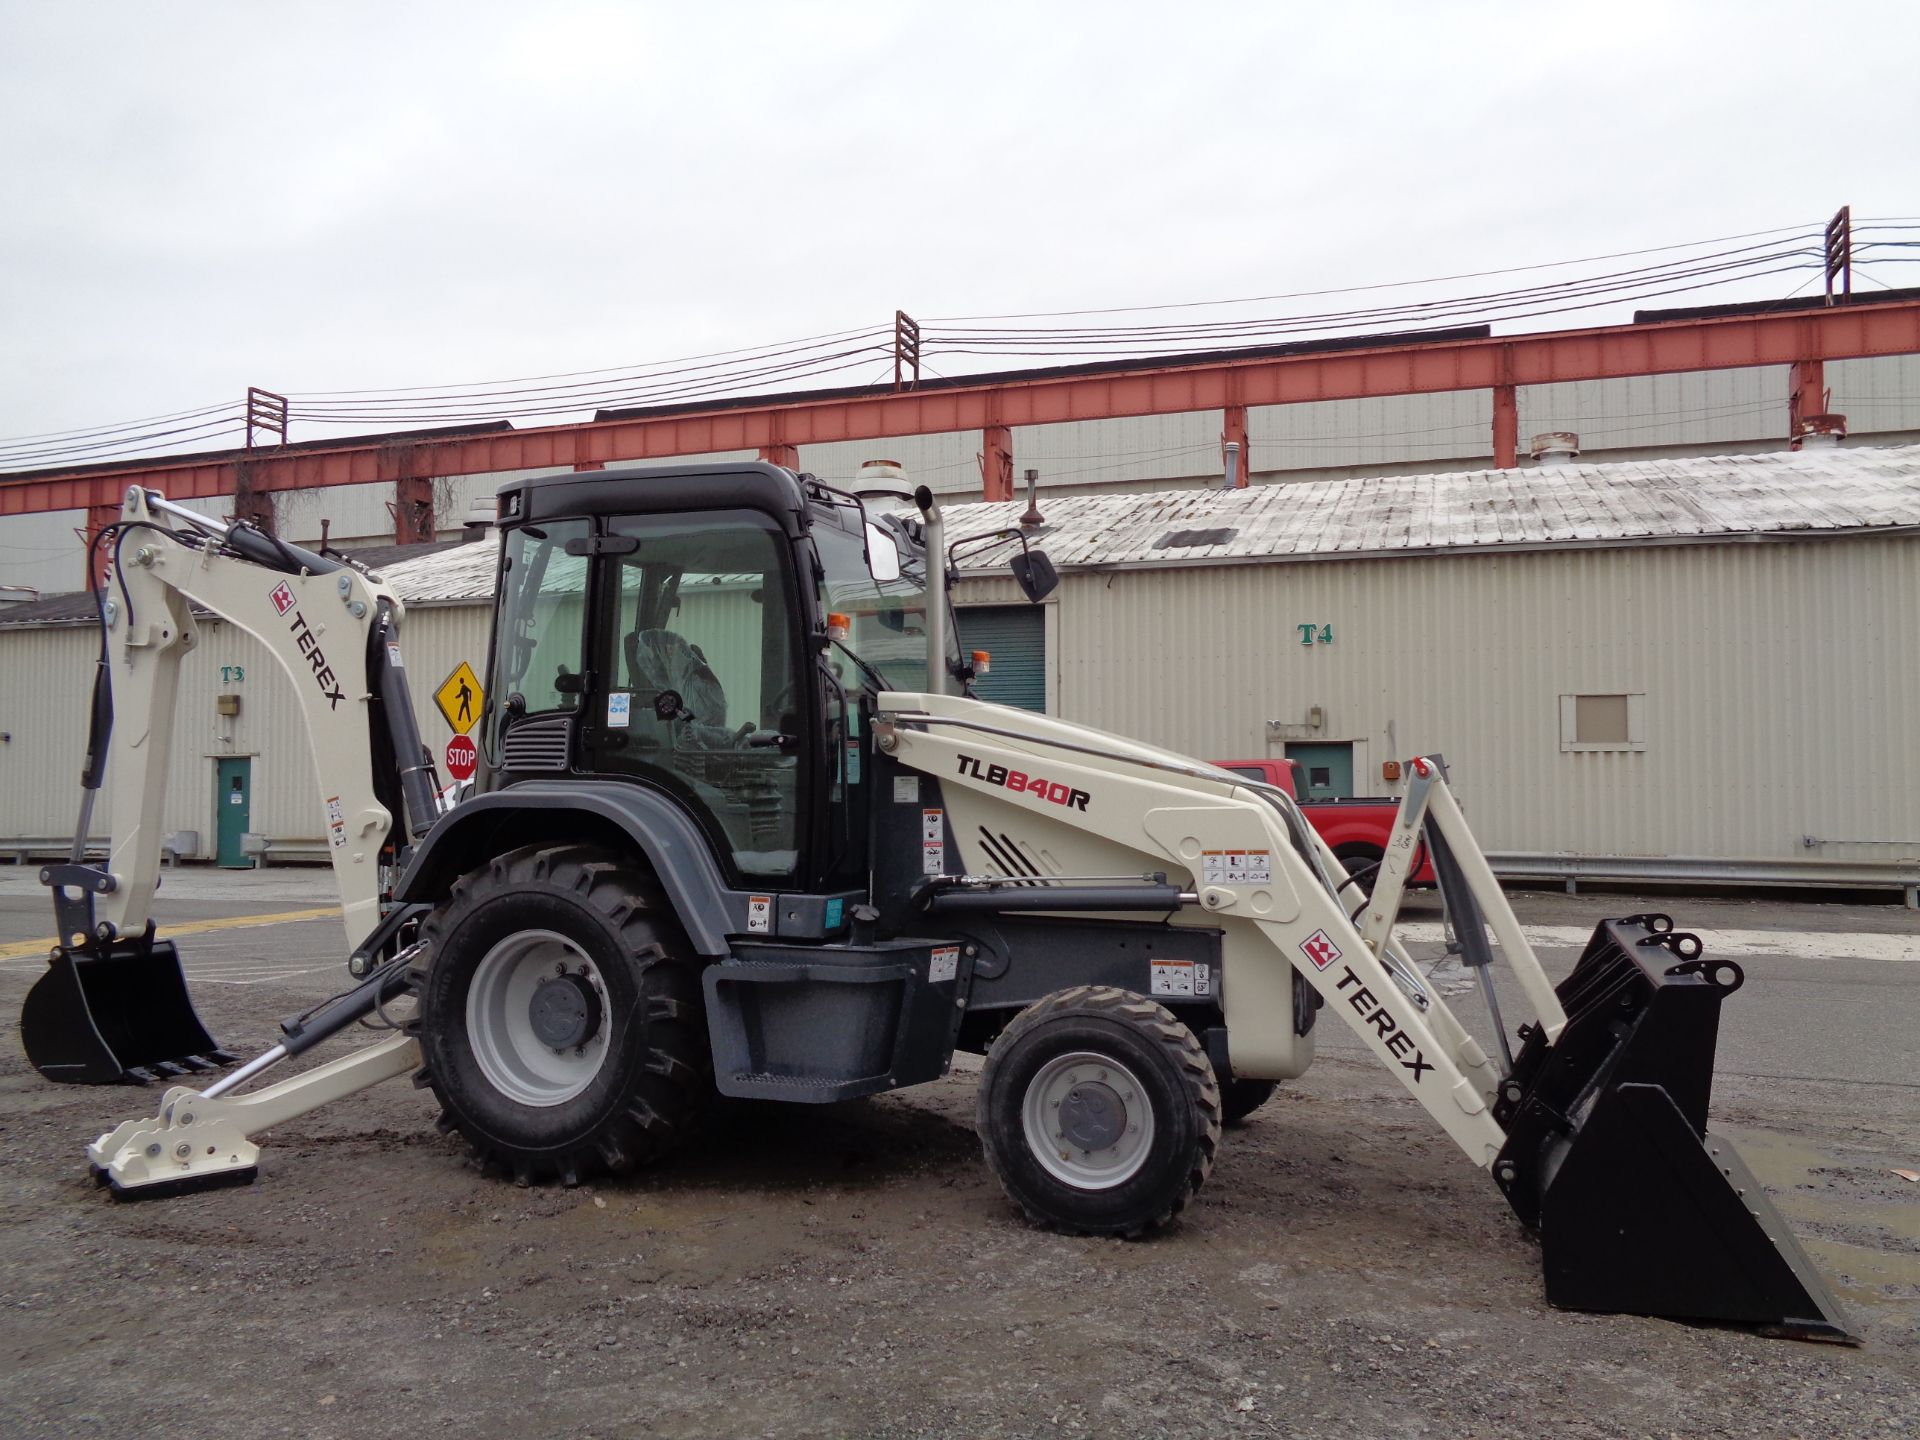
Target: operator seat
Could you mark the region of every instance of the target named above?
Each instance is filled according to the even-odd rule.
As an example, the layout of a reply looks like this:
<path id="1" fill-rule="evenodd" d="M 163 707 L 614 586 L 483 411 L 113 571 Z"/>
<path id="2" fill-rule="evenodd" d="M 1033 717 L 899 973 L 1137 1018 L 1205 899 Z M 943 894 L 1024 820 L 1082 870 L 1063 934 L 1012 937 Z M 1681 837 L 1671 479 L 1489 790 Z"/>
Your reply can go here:
<path id="1" fill-rule="evenodd" d="M 681 741 L 696 749 L 728 748 L 735 738 L 726 726 L 727 702 L 723 687 L 699 647 L 677 633 L 659 628 L 628 633 L 624 638 L 625 657 L 633 686 L 656 694 L 669 689 L 679 692 L 684 707 L 695 719 L 685 726 Z"/>

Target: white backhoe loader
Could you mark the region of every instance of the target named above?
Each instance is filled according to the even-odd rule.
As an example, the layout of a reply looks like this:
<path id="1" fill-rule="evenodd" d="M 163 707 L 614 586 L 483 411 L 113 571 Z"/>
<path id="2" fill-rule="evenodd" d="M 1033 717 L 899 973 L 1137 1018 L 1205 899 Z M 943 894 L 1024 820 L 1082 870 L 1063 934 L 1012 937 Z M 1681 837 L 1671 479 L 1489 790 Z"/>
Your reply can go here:
<path id="1" fill-rule="evenodd" d="M 63 941 L 22 1014 L 28 1055 L 53 1080 L 167 1079 L 223 1060 L 193 1013 L 177 958 L 148 922 L 175 677 L 200 605 L 248 629 L 292 675 L 306 715 L 356 987 L 282 1026 L 282 1043 L 210 1087 L 171 1086 L 154 1113 L 101 1135 L 88 1158 L 116 1195 L 130 1197 L 251 1178 L 263 1129 L 380 1081 L 411 1073 L 484 1164 L 528 1182 L 624 1171 L 665 1157 L 716 1093 L 813 1104 L 904 1087 L 944 1075 L 956 1049 L 985 1054 L 978 1124 L 989 1166 L 1034 1221 L 1082 1233 L 1129 1236 L 1168 1222 L 1208 1178 L 1223 1125 L 1309 1069 L 1322 1008 L 1346 1026 L 1542 1236 L 1549 1299 L 1559 1305 L 1741 1323 L 1797 1336 L 1849 1339 L 1845 1318 L 1759 1187 L 1706 1122 L 1719 1006 L 1742 976 L 1660 915 L 1602 922 L 1570 978 L 1550 984 L 1462 818 L 1437 757 L 1418 757 L 1369 899 L 1281 791 L 1119 736 L 967 698 L 947 590 L 948 551 L 933 496 L 854 495 L 767 464 L 729 464 L 517 480 L 499 494 L 503 537 L 476 785 L 444 815 L 407 698 L 398 599 L 362 569 L 131 491 L 111 539 L 114 579 L 101 596 L 104 653 L 85 803 L 108 776 L 114 845 L 105 866 L 49 865 Z M 1478 977 L 1498 1042 L 1491 1056 L 1454 1016 L 1393 935 L 1403 889 L 1421 844 L 1432 854 L 1456 954 Z M 391 1037 L 249 1093 L 261 1072 L 409 993 L 415 1008 Z M 1014 531 L 961 543 L 1004 546 L 1031 600 L 1056 584 L 1051 564 Z M 1489 976 L 1506 963 L 1531 1014 L 1511 1047 Z"/>

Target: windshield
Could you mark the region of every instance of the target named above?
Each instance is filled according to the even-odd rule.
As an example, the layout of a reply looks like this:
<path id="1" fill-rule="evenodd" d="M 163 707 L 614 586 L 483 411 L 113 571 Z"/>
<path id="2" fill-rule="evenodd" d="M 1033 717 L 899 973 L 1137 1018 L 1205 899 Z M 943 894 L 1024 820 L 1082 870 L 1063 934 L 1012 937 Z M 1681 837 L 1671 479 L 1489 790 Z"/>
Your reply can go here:
<path id="1" fill-rule="evenodd" d="M 823 605 L 827 612 L 847 616 L 849 633 L 830 650 L 829 659 L 843 683 L 851 688 L 922 692 L 929 688 L 926 660 L 926 568 L 923 556 L 907 552 L 904 540 L 894 532 L 902 547 L 901 576 L 897 581 L 877 582 L 869 571 L 862 538 L 821 517 L 813 527 L 813 538 L 825 573 Z M 879 677 L 879 684 L 861 669 L 862 664 Z"/>

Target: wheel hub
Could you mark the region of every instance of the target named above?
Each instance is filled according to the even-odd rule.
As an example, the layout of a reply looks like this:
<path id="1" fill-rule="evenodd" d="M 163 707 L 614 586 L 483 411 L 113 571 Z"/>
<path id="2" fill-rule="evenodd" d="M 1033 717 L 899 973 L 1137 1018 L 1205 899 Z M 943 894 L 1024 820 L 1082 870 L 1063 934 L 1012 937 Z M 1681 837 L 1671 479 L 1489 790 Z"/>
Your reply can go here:
<path id="1" fill-rule="evenodd" d="M 1077 1085 L 1062 1099 L 1059 1112 L 1060 1134 L 1073 1146 L 1085 1151 L 1099 1151 L 1115 1144 L 1126 1129 L 1126 1107 L 1112 1086 L 1097 1081 Z"/>
<path id="2" fill-rule="evenodd" d="M 466 1031 L 473 1057 L 485 1080 L 507 1099 L 535 1108 L 564 1104 L 587 1090 L 610 1057 L 612 1028 L 605 979 L 587 952 L 575 941 L 553 930 L 529 929 L 505 936 L 487 952 L 474 971 L 465 1006 Z"/>
<path id="3" fill-rule="evenodd" d="M 569 1049 L 582 1045 L 597 1033 L 602 1018 L 599 995 L 585 975 L 568 972 L 542 980 L 535 991 L 529 1006 L 529 1022 L 535 1035 L 541 1043 L 557 1050 Z"/>
<path id="4" fill-rule="evenodd" d="M 1121 1185 L 1140 1172 L 1150 1156 L 1156 1128 L 1152 1106 L 1140 1078 L 1114 1055 L 1079 1050 L 1058 1056 L 1041 1066 L 1029 1082 L 1022 1103 L 1022 1126 L 1031 1155 L 1053 1177 L 1081 1190 L 1102 1190 Z"/>

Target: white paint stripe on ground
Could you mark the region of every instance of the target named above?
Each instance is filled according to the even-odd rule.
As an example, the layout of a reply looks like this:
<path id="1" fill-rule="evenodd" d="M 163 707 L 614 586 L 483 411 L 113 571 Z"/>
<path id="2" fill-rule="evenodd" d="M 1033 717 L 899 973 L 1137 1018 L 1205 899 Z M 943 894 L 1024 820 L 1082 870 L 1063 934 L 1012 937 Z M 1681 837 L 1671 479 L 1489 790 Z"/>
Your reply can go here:
<path id="1" fill-rule="evenodd" d="M 1710 957 L 1768 956 L 1817 960 L 1865 960 L 1920 963 L 1920 934 L 1903 935 L 1870 933 L 1709 929 L 1678 925 L 1700 936 Z M 1522 925 L 1528 943 L 1538 949 L 1583 949 L 1592 933 L 1592 927 Z M 1414 922 L 1395 926 L 1395 935 L 1409 943 L 1434 943 L 1443 940 L 1442 927 L 1436 922 Z"/>

